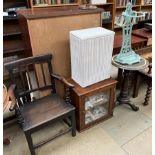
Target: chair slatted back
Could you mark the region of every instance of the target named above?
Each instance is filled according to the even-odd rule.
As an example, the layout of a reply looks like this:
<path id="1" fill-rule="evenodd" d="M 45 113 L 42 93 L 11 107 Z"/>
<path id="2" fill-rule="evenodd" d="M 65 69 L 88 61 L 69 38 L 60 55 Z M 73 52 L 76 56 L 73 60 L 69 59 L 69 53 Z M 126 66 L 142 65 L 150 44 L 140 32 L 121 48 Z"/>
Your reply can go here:
<path id="1" fill-rule="evenodd" d="M 8 70 L 9 74 L 12 84 L 16 84 L 17 88 L 15 92 L 16 97 L 18 101 L 19 106 L 24 104 L 34 99 L 34 97 L 33 97 L 35 92 L 39 92 L 40 94 L 44 94 L 43 92 L 46 90 L 50 90 L 50 93 L 56 93 L 54 79 L 52 79 L 50 75 L 52 74 L 52 66 L 51 64 L 52 56 L 51 54 L 47 54 L 45 55 L 35 56 L 22 59 L 8 63 L 7 63 L 3 66 Z M 17 85 L 18 81 L 17 83 L 15 76 L 18 73 L 21 80 L 21 86 Z M 38 95 L 38 97 L 42 97 L 44 95 Z M 22 102 L 21 100 L 22 97 Z"/>

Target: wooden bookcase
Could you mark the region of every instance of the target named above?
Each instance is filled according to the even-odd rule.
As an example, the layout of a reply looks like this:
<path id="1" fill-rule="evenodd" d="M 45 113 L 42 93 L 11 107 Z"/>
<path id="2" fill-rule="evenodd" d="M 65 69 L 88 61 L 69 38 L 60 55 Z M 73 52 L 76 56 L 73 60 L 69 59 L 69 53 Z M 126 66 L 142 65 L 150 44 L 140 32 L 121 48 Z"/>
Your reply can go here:
<path id="1" fill-rule="evenodd" d="M 29 4 L 31 8 L 40 8 L 44 7 L 59 6 L 67 6 L 70 5 L 68 6 L 75 5 L 79 5 L 80 4 L 80 0 L 29 0 Z"/>
<path id="2" fill-rule="evenodd" d="M 107 3 L 103 4 L 96 4 L 97 7 L 102 8 L 103 8 L 105 12 L 110 12 L 111 16 L 112 17 L 108 20 L 102 20 L 102 25 L 103 27 L 108 29 L 113 30 L 116 32 L 120 31 L 121 29 L 120 27 L 116 26 L 115 25 L 115 17 L 121 15 L 121 14 L 125 9 L 125 5 L 117 5 L 117 1 L 121 1 L 121 2 L 126 1 L 128 0 L 107 0 Z M 36 8 L 41 7 L 41 8 L 45 7 L 58 6 L 77 5 L 83 4 L 81 0 L 35 0 L 35 2 L 39 4 L 36 5 L 33 0 L 28 0 L 29 2 L 29 6 L 32 8 Z M 152 4 L 144 4 L 143 0 L 135 0 L 135 4 L 133 6 L 133 10 L 140 11 L 152 12 Z"/>
<path id="3" fill-rule="evenodd" d="M 104 18 L 102 18 L 102 27 L 112 30 L 114 30 L 114 24 L 115 10 L 115 0 L 107 0 L 107 3 L 103 4 L 97 4 L 96 6 L 100 8 L 103 8 L 105 12 L 108 12 L 109 10 L 111 17 L 109 20 L 104 20 Z"/>
<path id="4" fill-rule="evenodd" d="M 91 127 L 96 124 L 101 122 L 113 116 L 114 101 L 115 97 L 115 90 L 117 81 L 112 79 L 107 79 L 87 87 L 83 88 L 79 86 L 76 82 L 71 79 L 67 80 L 70 82 L 74 85 L 73 91 L 72 89 L 71 94 L 72 103 L 76 108 L 76 118 L 77 130 L 80 132 L 86 129 Z"/>
<path id="5" fill-rule="evenodd" d="M 133 7 L 132 5 L 133 10 L 137 11 L 141 11 L 148 12 L 148 16 L 147 14 L 148 18 L 146 19 L 141 19 L 144 20 L 148 20 L 149 16 L 151 20 L 152 18 L 152 14 L 151 16 L 152 12 L 152 4 L 144 4 L 144 0 L 134 0 L 134 2 Z M 121 4 L 125 1 L 127 0 L 116 0 L 115 3 L 115 17 L 121 15 L 121 14 L 124 10 L 125 12 L 126 6 Z M 119 33 L 122 29 L 123 28 L 116 26 L 114 23 L 114 31 L 117 33 Z M 137 23 L 133 25 L 133 29 L 136 28 L 137 28 Z"/>
<path id="6" fill-rule="evenodd" d="M 80 0 L 28 0 L 30 8 L 39 8 L 52 7 L 69 6 L 79 5 L 83 4 L 84 1 Z M 99 8 L 103 8 L 106 12 L 109 11 L 111 15 L 111 18 L 108 20 L 103 20 L 102 22 L 102 26 L 105 28 L 112 30 L 114 29 L 114 22 L 113 18 L 114 20 L 115 8 L 115 0 L 107 0 L 107 3 L 103 4 L 97 4 L 96 6 Z"/>
<path id="7" fill-rule="evenodd" d="M 23 46 L 22 34 L 20 30 L 20 29 L 17 16 L 14 14 L 7 16 L 3 16 L 3 63 L 9 62 L 12 61 L 25 57 L 24 44 Z M 5 11 L 10 8 L 16 8 L 23 7 L 23 6 L 27 7 L 27 3 L 26 0 L 4 0 L 3 5 L 3 11 Z M 7 85 L 9 85 L 9 78 L 8 74 L 5 70 L 5 67 L 3 70 L 3 82 Z"/>
<path id="8" fill-rule="evenodd" d="M 20 55 L 23 54 L 24 50 L 24 49 L 21 37 L 21 33 L 19 25 L 17 16 L 14 14 L 8 16 L 4 16 L 3 19 L 3 57 L 7 57 L 16 55 Z M 8 0 L 4 0 L 3 10 L 5 11 L 10 8 L 18 8 L 22 6 L 23 8 L 23 6 L 27 7 L 27 4 L 25 0 L 12 0 L 14 1 Z"/>
<path id="9" fill-rule="evenodd" d="M 26 57 L 24 47 L 23 45 L 22 34 L 20 30 L 20 29 L 17 16 L 14 16 L 13 14 L 8 16 L 3 16 L 3 63 L 14 61 L 24 57 Z M 27 2 L 26 0 L 4 0 L 3 3 L 3 11 L 5 11 L 10 8 L 15 8 L 24 7 L 22 6 L 28 7 Z M 10 86 L 11 82 L 8 73 L 4 67 L 3 70 L 3 83 L 8 87 Z M 15 115 L 11 115 L 3 118 L 4 123 L 11 120 L 15 118 Z M 22 85 L 21 84 L 21 83 L 18 72 L 17 74 L 16 72 L 16 78 L 18 78 L 18 84 Z"/>

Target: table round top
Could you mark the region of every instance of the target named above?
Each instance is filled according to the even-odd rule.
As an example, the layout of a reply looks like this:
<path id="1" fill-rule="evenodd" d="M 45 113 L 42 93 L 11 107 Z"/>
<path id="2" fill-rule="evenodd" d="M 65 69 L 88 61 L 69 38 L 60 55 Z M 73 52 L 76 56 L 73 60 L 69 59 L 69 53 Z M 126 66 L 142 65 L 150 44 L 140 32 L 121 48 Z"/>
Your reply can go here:
<path id="1" fill-rule="evenodd" d="M 125 70 L 141 70 L 147 68 L 149 64 L 148 60 L 144 59 L 146 58 L 141 57 L 140 62 L 129 65 L 127 64 L 122 64 L 118 62 L 115 61 L 115 57 L 118 55 L 114 55 L 112 58 L 112 64 L 117 67 Z"/>

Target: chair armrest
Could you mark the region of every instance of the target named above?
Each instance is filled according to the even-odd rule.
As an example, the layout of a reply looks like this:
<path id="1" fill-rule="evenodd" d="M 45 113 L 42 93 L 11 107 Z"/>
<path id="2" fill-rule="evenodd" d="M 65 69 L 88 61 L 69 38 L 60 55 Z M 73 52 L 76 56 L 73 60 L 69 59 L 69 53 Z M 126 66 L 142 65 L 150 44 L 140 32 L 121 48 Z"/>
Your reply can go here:
<path id="1" fill-rule="evenodd" d="M 63 77 L 55 74 L 51 74 L 51 76 L 55 79 L 60 81 L 68 87 L 70 88 L 74 88 L 74 85 L 70 83 Z"/>
<path id="2" fill-rule="evenodd" d="M 16 85 L 11 85 L 8 90 L 8 94 L 11 99 L 11 104 L 9 110 L 11 111 L 15 110 L 16 104 L 16 99 L 14 93 L 15 88 L 16 90 Z"/>
<path id="3" fill-rule="evenodd" d="M 70 91 L 73 87 L 74 89 L 74 85 L 70 83 L 63 77 L 55 74 L 51 74 L 51 78 L 52 77 L 57 80 L 58 80 L 64 84 L 65 86 L 65 102 L 67 103 L 71 103 L 71 98 Z"/>

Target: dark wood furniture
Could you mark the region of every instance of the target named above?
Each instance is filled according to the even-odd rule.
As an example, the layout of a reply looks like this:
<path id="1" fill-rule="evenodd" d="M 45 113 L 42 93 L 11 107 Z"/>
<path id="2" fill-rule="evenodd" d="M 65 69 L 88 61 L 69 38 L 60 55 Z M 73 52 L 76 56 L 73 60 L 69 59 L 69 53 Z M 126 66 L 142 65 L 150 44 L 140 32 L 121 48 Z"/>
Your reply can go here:
<path id="1" fill-rule="evenodd" d="M 147 89 L 145 99 L 143 103 L 143 105 L 148 105 L 148 100 L 149 102 L 150 95 L 152 91 L 152 58 L 150 58 L 149 61 L 149 65 L 146 69 L 142 70 L 136 72 L 135 76 L 135 80 L 133 92 L 133 96 L 134 98 L 138 96 L 139 86 L 140 88 L 141 77 L 144 77 L 146 81 L 148 86 Z"/>
<path id="2" fill-rule="evenodd" d="M 15 11 L 8 11 L 8 9 L 12 8 L 17 9 L 25 7 L 26 8 L 28 7 L 27 2 L 26 0 L 4 0 L 3 3 L 3 11 L 7 12 L 9 12 L 9 16 L 3 16 L 3 63 L 14 61 L 19 59 L 22 58 L 26 57 L 25 50 L 24 52 L 24 47 L 22 37 L 22 33 L 21 33 L 19 25 L 17 16 Z M 9 87 L 10 83 L 10 79 L 9 78 L 8 73 L 4 68 L 3 73 L 3 84 L 4 82 L 6 86 Z M 8 118 L 4 120 L 7 121 L 5 120 L 10 119 Z"/>
<path id="3" fill-rule="evenodd" d="M 152 46 L 152 31 L 149 31 L 151 30 L 144 28 L 140 28 L 142 29 L 137 29 L 132 31 L 132 35 L 141 37 L 142 38 L 146 38 L 147 40 L 147 46 Z"/>
<path id="4" fill-rule="evenodd" d="M 17 17 L 13 17 L 7 16 L 9 17 L 3 17 L 3 49 L 3 61 L 4 63 L 14 61 L 19 59 L 25 57 L 24 48 L 21 36 L 21 32 L 19 26 L 18 20 Z M 4 69 L 3 79 L 5 84 L 8 85 L 10 84 L 7 84 L 10 79 L 9 78 L 7 71 Z"/>
<path id="5" fill-rule="evenodd" d="M 4 43 L 3 41 L 4 50 L 3 57 L 6 57 L 14 55 L 19 55 L 23 54 L 24 50 L 23 44 L 22 43 L 21 34 L 18 21 L 17 17 L 7 16 L 9 17 L 3 17 L 3 24 L 4 28 L 3 33 Z"/>
<path id="6" fill-rule="evenodd" d="M 87 87 L 83 88 L 76 83 L 76 82 L 71 79 L 67 80 L 75 86 L 72 90 L 71 93 L 71 97 L 73 101 L 73 104 L 76 108 L 76 116 L 77 122 L 76 120 L 77 126 L 77 128 L 80 132 L 96 124 L 113 116 L 114 101 L 115 95 L 115 89 L 117 81 L 112 79 L 108 79 L 97 83 Z"/>
<path id="7" fill-rule="evenodd" d="M 138 52 L 138 50 L 143 48 L 147 47 L 147 38 L 143 38 L 138 36 L 132 35 L 131 40 L 131 42 L 133 50 L 137 50 L 138 54 L 140 54 L 140 52 Z M 118 54 L 120 52 L 122 44 L 122 34 L 118 35 L 115 35 L 114 40 L 114 44 L 113 55 Z"/>
<path id="8" fill-rule="evenodd" d="M 72 130 L 72 136 L 76 136 L 75 115 L 75 108 L 71 104 L 69 93 L 70 89 L 73 88 L 73 85 L 67 82 L 64 78 L 59 76 L 52 73 L 52 68 L 51 64 L 52 56 L 50 53 L 45 55 L 25 58 L 17 61 L 11 62 L 4 65 L 8 71 L 13 85 L 16 85 L 15 94 L 17 99 L 16 108 L 16 112 L 18 120 L 24 131 L 27 140 L 31 155 L 35 155 L 35 149 L 44 144 Z M 60 121 L 61 120 L 67 120 L 64 122 L 68 122 L 69 128 L 66 130 L 64 130 L 53 137 L 46 140 L 37 144 L 33 144 L 32 137 L 31 138 L 32 133 L 56 121 Z M 61 81 L 65 86 L 66 93 L 65 100 L 56 93 L 55 80 Z M 16 79 L 14 76 L 14 72 L 16 72 L 18 71 L 21 78 L 22 84 L 21 86 L 17 85 Z M 38 75 L 42 75 L 42 79 L 43 83 L 39 83 Z M 46 69 L 46 74 L 44 73 Z"/>
<path id="9" fill-rule="evenodd" d="M 21 32 L 19 26 L 18 19 L 16 15 L 16 11 L 11 11 L 14 13 L 7 15 L 9 16 L 3 16 L 3 50 L 3 57 L 17 56 L 18 59 L 18 57 L 20 58 L 24 56 L 24 48 L 23 43 L 21 37 Z M 16 8 L 20 9 L 22 7 L 28 7 L 26 0 L 14 0 L 12 1 L 8 0 L 4 0 L 3 5 L 3 11 L 9 11 L 7 10 L 11 8 L 18 9 Z"/>
<path id="10" fill-rule="evenodd" d="M 131 110 L 138 111 L 139 109 L 139 108 L 130 102 L 129 93 L 129 78 L 131 74 L 131 71 L 134 71 L 143 69 L 147 67 L 148 65 L 148 61 L 146 59 L 142 58 L 139 63 L 132 64 L 130 65 L 126 65 L 118 63 L 113 60 L 115 60 L 115 56 L 117 55 L 113 56 L 112 63 L 115 66 L 121 69 L 122 71 L 123 69 L 123 76 L 122 74 L 123 79 L 121 84 L 121 88 L 119 96 L 117 98 L 117 102 L 118 100 L 119 104 L 124 104 L 128 105 L 133 109 Z"/>

